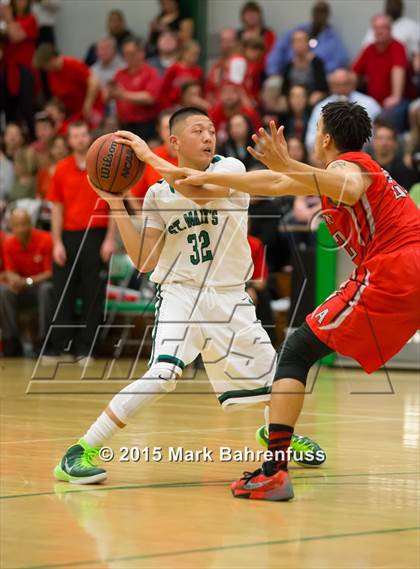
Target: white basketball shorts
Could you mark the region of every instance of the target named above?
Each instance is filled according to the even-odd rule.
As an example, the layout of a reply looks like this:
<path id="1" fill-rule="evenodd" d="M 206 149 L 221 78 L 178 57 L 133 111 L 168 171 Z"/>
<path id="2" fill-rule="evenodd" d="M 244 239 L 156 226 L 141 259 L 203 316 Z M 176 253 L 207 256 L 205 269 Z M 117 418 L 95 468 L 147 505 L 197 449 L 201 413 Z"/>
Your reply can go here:
<path id="1" fill-rule="evenodd" d="M 265 330 L 257 319 L 254 305 L 244 289 L 226 290 L 207 288 L 201 289 L 180 284 L 171 284 L 158 287 L 152 352 L 149 365 L 158 362 L 173 363 L 178 372 L 197 358 L 201 354 L 208 377 L 223 408 L 234 404 L 246 404 L 264 401 L 269 399 L 276 366 L 276 353 Z"/>

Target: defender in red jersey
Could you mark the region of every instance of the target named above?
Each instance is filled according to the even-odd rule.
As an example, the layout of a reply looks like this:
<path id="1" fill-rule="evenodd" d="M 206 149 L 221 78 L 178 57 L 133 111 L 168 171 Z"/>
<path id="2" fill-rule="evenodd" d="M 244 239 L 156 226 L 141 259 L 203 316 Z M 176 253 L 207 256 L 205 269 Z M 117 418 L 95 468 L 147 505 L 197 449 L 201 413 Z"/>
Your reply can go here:
<path id="1" fill-rule="evenodd" d="M 316 361 L 335 350 L 356 359 L 368 373 L 375 371 L 400 350 L 420 326 L 419 298 L 420 294 L 420 213 L 407 192 L 368 155 L 360 151 L 371 134 L 371 123 L 365 109 L 353 102 L 333 102 L 323 107 L 317 130 L 315 145 L 316 158 L 326 165 L 324 170 L 291 160 L 281 126 L 278 130 L 272 121 L 270 135 L 262 129 L 252 137 L 258 149 L 248 148 L 249 152 L 271 170 L 241 174 L 209 173 L 189 175 L 186 180 L 176 183 L 180 190 L 183 186 L 209 184 L 228 187 L 254 195 L 319 195 L 322 200 L 322 214 L 338 247 L 346 249 L 355 265 L 352 275 L 312 313 L 294 333 L 288 336 L 280 349 L 276 378 L 272 388 L 270 422 L 266 439 L 271 456 L 258 470 L 233 483 L 231 489 L 235 497 L 269 500 L 290 500 L 294 495 L 287 471 L 288 451 L 291 436 L 302 408 L 308 371 Z"/>

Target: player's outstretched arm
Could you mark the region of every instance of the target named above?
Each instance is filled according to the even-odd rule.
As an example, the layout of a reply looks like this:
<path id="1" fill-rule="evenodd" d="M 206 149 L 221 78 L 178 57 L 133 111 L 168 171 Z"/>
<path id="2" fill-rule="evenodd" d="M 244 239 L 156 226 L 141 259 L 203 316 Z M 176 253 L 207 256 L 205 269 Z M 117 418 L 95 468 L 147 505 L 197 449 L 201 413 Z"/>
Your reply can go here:
<path id="1" fill-rule="evenodd" d="M 107 202 L 109 206 L 112 218 L 117 226 L 126 250 L 136 268 L 141 272 L 148 272 L 154 269 L 157 263 L 164 244 L 164 235 L 163 231 L 151 227 L 143 226 L 140 233 L 133 224 L 124 204 L 124 198 L 120 195 L 114 195 L 100 190 L 92 184 L 91 180 L 88 178 L 89 183 L 98 196 Z"/>
<path id="2" fill-rule="evenodd" d="M 132 148 L 138 158 L 148 164 L 162 176 L 171 186 L 175 187 L 176 181 L 186 177 L 186 173 L 187 169 L 177 167 L 164 159 L 156 155 L 149 147 L 146 142 L 136 135 L 128 131 L 116 131 L 116 142 L 128 145 Z M 183 185 L 182 189 L 178 188 L 184 196 L 198 203 L 202 204 L 218 197 L 226 197 L 229 192 L 225 187 L 213 187 L 200 188 L 199 192 L 196 187 Z"/>
<path id="3" fill-rule="evenodd" d="M 284 127 L 277 128 L 274 121 L 270 121 L 270 134 L 262 128 L 252 137 L 257 146 L 258 150 L 248 146 L 248 152 L 272 170 L 284 173 L 289 178 L 304 186 L 313 194 L 324 195 L 331 198 L 337 202 L 352 205 L 358 201 L 371 183 L 369 175 L 363 174 L 358 165 L 342 160 L 338 160 L 331 163 L 326 170 L 314 167 L 297 161 L 290 158 L 287 147 L 287 143 L 284 137 Z"/>
<path id="4" fill-rule="evenodd" d="M 183 191 L 184 187 L 199 186 L 206 189 L 211 192 L 213 188 L 218 188 L 222 186 L 252 195 L 261 196 L 305 195 L 316 195 L 318 192 L 312 192 L 305 186 L 293 180 L 282 174 L 268 170 L 260 170 L 244 173 L 216 172 L 190 172 L 186 178 L 176 182 L 175 187 Z"/>

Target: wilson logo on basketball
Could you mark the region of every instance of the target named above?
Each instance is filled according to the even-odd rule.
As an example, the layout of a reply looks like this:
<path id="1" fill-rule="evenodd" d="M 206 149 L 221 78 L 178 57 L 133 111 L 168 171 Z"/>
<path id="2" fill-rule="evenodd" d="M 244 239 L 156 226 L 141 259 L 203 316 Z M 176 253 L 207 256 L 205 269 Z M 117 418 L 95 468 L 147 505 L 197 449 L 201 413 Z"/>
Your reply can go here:
<path id="1" fill-rule="evenodd" d="M 108 153 L 103 157 L 101 165 L 101 177 L 105 179 L 109 179 L 111 172 L 111 167 L 114 156 L 117 149 L 117 144 L 114 140 L 109 147 Z"/>
<path id="2" fill-rule="evenodd" d="M 121 176 L 125 178 L 127 178 L 130 174 L 130 172 L 133 160 L 134 154 L 132 150 L 130 148 L 130 150 L 126 152 L 126 154 L 122 172 L 121 171 Z"/>

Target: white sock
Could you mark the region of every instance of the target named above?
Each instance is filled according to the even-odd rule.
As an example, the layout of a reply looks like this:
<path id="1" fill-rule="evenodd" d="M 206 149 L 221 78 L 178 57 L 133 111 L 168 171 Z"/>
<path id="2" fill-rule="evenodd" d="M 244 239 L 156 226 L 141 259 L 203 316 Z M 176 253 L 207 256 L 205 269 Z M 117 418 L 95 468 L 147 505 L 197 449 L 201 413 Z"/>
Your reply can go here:
<path id="1" fill-rule="evenodd" d="M 104 412 L 103 412 L 91 426 L 83 437 L 86 443 L 93 447 L 98 447 L 102 446 L 104 442 L 115 434 L 119 429 L 116 423 Z"/>

